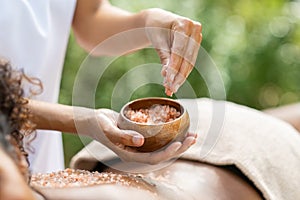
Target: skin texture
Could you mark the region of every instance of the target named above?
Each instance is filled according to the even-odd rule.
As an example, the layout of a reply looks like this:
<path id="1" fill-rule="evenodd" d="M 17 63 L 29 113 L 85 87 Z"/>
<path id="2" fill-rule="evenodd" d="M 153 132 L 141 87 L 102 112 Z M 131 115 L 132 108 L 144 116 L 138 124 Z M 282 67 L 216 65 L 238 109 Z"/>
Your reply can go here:
<path id="1" fill-rule="evenodd" d="M 143 184 L 136 186 L 134 178 L 129 186 L 124 186 L 120 184 L 106 184 L 87 187 L 75 188 L 63 188 L 65 189 L 44 188 L 39 190 L 50 199 L 70 199 L 74 200 L 89 199 L 89 200 L 98 199 L 100 195 L 102 199 L 148 199 L 159 199 L 161 200 L 176 199 L 188 200 L 193 199 L 202 199 L 211 200 L 215 199 L 222 200 L 261 200 L 262 198 L 258 192 L 247 182 L 242 178 L 231 171 L 227 169 L 202 163 L 185 160 L 177 160 L 177 161 L 162 169 L 148 173 L 140 174 L 140 178 L 135 179 L 140 181 L 143 180 Z M 124 174 L 124 172 L 117 171 L 109 167 L 105 172 L 112 172 L 118 174 Z"/>
<path id="2" fill-rule="evenodd" d="M 255 189 L 244 180 L 229 170 L 203 163 L 184 160 L 178 160 L 165 168 L 152 172 L 144 174 L 145 178 L 156 185 L 155 189 L 158 196 L 167 199 L 200 199 L 236 200 L 240 199 L 247 200 L 257 200 L 261 198 Z"/>

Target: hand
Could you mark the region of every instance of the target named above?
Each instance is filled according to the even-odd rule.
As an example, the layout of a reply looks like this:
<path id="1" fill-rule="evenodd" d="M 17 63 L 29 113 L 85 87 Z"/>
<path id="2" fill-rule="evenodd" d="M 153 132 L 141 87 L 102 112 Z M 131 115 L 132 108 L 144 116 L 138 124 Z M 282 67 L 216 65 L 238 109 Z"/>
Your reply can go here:
<path id="1" fill-rule="evenodd" d="M 103 133 L 109 140 L 108 142 L 105 138 L 102 138 L 97 135 L 95 139 L 100 141 L 101 143 L 105 142 L 107 146 L 111 146 L 111 144 L 109 143 L 120 144 L 127 146 L 138 147 L 143 145 L 144 141 L 144 137 L 140 134 L 134 131 L 130 130 L 122 130 L 117 127 L 117 121 L 119 113 L 109 109 L 97 109 L 96 114 L 97 120 L 101 128 Z"/>
<path id="2" fill-rule="evenodd" d="M 146 32 L 149 39 L 157 51 L 160 57 L 162 65 L 163 65 L 161 73 L 164 78 L 164 86 L 167 95 L 172 96 L 184 82 L 194 67 L 202 38 L 202 27 L 200 23 L 191 20 L 160 9 L 149 9 L 145 11 L 145 26 L 148 27 Z"/>
<path id="3" fill-rule="evenodd" d="M 179 142 L 177 141 L 170 144 L 169 144 L 167 148 L 159 151 L 142 153 L 143 152 L 139 152 L 132 148 L 128 146 L 126 146 L 119 144 L 117 148 L 112 149 L 121 159 L 127 162 L 136 162 L 154 165 L 163 162 L 167 161 L 174 158 L 177 158 L 188 149 L 191 145 L 195 144 L 197 136 L 197 134 L 192 133 L 188 133 L 186 137 L 183 142 Z"/>
<path id="4" fill-rule="evenodd" d="M 143 145 L 144 139 L 142 135 L 134 131 L 128 130 L 122 130 L 117 127 L 117 123 L 118 113 L 108 109 L 100 109 L 96 111 L 96 115 L 97 121 L 100 126 L 102 131 L 98 132 L 92 137 L 105 145 L 117 154 L 123 161 L 137 162 L 149 164 L 157 164 L 161 162 L 169 160 L 173 158 L 177 157 L 188 149 L 191 145 L 195 143 L 197 135 L 190 133 L 188 134 L 183 142 L 174 142 L 170 144 L 167 148 L 161 151 L 146 153 L 137 152 L 133 147 L 137 147 Z"/>

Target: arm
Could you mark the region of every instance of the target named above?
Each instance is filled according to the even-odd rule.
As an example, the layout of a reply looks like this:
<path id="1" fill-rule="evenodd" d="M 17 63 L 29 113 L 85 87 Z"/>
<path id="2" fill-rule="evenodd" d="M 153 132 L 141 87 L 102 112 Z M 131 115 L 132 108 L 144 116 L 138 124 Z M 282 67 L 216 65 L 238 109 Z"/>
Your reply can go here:
<path id="1" fill-rule="evenodd" d="M 123 160 L 139 162 L 143 163 L 156 164 L 160 162 L 165 161 L 178 156 L 188 149 L 192 145 L 194 144 L 197 136 L 196 134 L 188 134 L 183 142 L 173 142 L 168 148 L 158 152 L 142 153 L 135 152 L 130 146 L 140 146 L 143 144 L 144 140 L 143 136 L 134 131 L 128 130 L 122 130 L 117 127 L 117 121 L 118 113 L 108 109 L 92 109 L 42 102 L 33 100 L 29 100 L 27 107 L 31 112 L 33 116 L 33 123 L 35 123 L 37 129 L 42 129 L 55 130 L 72 133 L 83 135 L 91 138 L 100 142 L 115 152 Z"/>
<path id="2" fill-rule="evenodd" d="M 126 53 L 146 46 L 152 44 L 158 53 L 162 64 L 162 69 L 161 73 L 164 78 L 164 85 L 166 90 L 166 94 L 170 96 L 176 92 L 186 79 L 194 67 L 202 38 L 202 28 L 200 23 L 178 15 L 157 8 L 144 10 L 138 13 L 130 13 L 110 5 L 107 0 L 78 0 L 73 22 L 73 29 L 78 42 L 83 48 L 95 55 L 121 55 Z"/>
<path id="3" fill-rule="evenodd" d="M 89 137 L 97 140 L 101 140 L 101 138 L 98 138 L 100 132 L 104 133 L 108 138 L 116 143 L 123 143 L 124 145 L 135 146 L 139 146 L 143 144 L 143 140 L 141 135 L 137 133 L 135 134 L 124 131 L 116 128 L 117 127 L 110 123 L 110 118 L 117 117 L 116 113 L 112 111 L 108 114 L 104 114 L 107 112 L 107 109 L 100 109 L 96 110 L 87 108 L 79 107 L 67 106 L 69 105 L 56 104 L 40 101 L 33 100 L 29 100 L 27 106 L 32 114 L 32 120 L 35 125 L 36 123 L 36 129 L 53 130 L 81 135 Z M 141 139 L 136 143 L 133 142 L 133 136 L 137 135 Z M 97 135 L 93 134 L 97 131 Z"/>
<path id="4" fill-rule="evenodd" d="M 146 13 L 142 12 L 136 14 L 130 13 L 126 11 L 113 6 L 106 0 L 78 0 L 74 16 L 73 23 L 73 27 L 74 33 L 78 43 L 86 50 L 89 51 L 93 50 L 93 48 L 105 40 L 114 35 L 121 32 L 137 28 L 145 27 L 144 17 Z M 135 46 L 146 46 L 150 44 L 144 32 L 144 35 L 140 35 L 138 42 Z M 115 53 L 101 52 L 93 52 L 97 55 L 106 54 L 113 54 Z"/>
<path id="5" fill-rule="evenodd" d="M 58 104 L 54 104 L 40 101 L 32 100 L 28 100 L 28 104 L 26 105 L 29 109 L 33 117 L 32 118 L 33 123 L 36 125 L 36 129 L 53 130 L 55 130 L 63 132 L 73 133 L 77 133 L 73 117 L 73 111 L 72 107 L 64 105 Z"/>
<path id="6" fill-rule="evenodd" d="M 283 106 L 276 108 L 272 108 L 264 110 L 264 112 L 278 118 L 283 120 L 289 123 L 293 126 L 300 132 L 300 103 L 295 103 L 297 104 L 292 104 Z"/>

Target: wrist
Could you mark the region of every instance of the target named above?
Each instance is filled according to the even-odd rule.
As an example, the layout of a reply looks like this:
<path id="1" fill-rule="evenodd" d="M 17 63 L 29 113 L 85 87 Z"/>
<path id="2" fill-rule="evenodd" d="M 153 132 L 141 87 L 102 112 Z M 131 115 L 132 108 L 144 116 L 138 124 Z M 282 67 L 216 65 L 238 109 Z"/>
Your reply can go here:
<path id="1" fill-rule="evenodd" d="M 82 107 L 73 107 L 73 112 L 74 130 L 76 134 L 89 137 L 92 139 L 96 139 L 97 135 L 96 133 L 100 132 L 99 131 L 99 125 L 97 119 L 97 114 L 95 109 L 86 108 Z"/>
<path id="2" fill-rule="evenodd" d="M 138 23 L 139 27 L 142 27 L 143 28 L 148 26 L 148 21 L 150 13 L 150 9 L 144 9 L 137 13 L 137 19 L 139 20 Z"/>

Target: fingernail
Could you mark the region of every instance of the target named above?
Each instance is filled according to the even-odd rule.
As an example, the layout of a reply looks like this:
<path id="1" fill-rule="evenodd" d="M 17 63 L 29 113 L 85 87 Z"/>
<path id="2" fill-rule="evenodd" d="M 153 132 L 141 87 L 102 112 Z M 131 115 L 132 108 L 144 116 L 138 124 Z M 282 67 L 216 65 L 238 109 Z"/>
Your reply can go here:
<path id="1" fill-rule="evenodd" d="M 168 96 L 172 97 L 173 93 L 173 92 L 168 89 L 165 89 L 166 96 L 167 94 Z"/>
<path id="2" fill-rule="evenodd" d="M 138 136 L 133 136 L 132 141 L 135 145 L 142 145 L 143 139 L 142 137 Z"/>

